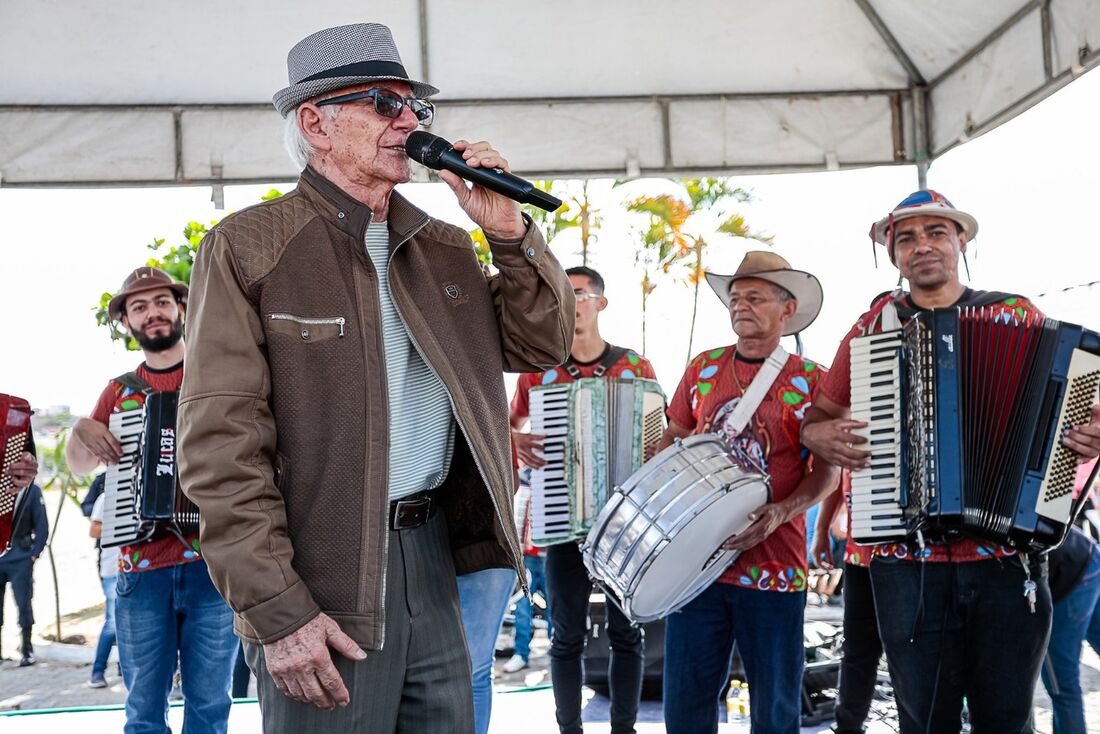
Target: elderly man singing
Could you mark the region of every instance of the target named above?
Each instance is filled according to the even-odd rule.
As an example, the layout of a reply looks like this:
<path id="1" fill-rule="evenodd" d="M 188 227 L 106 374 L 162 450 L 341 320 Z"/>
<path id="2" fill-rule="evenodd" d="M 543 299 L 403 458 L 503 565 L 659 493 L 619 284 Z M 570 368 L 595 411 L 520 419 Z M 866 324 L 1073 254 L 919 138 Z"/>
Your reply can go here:
<path id="1" fill-rule="evenodd" d="M 569 357 L 575 307 L 569 281 L 529 219 L 508 199 L 442 172 L 464 211 L 487 235 L 499 275 L 488 277 L 478 263 L 467 232 L 423 214 L 393 189 L 411 176 L 403 146 L 409 133 L 432 120 L 434 87 L 408 78 L 388 28 L 375 23 L 325 29 L 302 40 L 288 54 L 289 86 L 274 95 L 275 106 L 287 120 L 287 145 L 304 170 L 293 193 L 227 217 L 203 240 L 193 276 L 186 374 L 180 402 L 180 462 L 183 487 L 203 513 L 202 546 L 215 583 L 236 613 L 236 628 L 257 678 L 265 732 L 468 732 L 472 727 L 470 668 L 456 593 L 455 574 L 493 567 L 523 568 L 511 514 L 512 476 L 503 371 L 541 371 Z M 508 169 L 508 162 L 489 143 L 457 141 L 455 147 L 470 165 Z"/>

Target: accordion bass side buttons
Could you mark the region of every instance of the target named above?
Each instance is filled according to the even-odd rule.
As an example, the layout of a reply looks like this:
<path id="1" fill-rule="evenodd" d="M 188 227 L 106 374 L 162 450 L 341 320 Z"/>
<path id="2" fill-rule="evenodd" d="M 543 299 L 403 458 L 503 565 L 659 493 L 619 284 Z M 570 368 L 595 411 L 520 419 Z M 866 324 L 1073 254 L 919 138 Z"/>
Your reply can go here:
<path id="1" fill-rule="evenodd" d="M 538 547 L 583 539 L 615 487 L 631 476 L 652 454 L 663 433 L 665 424 L 665 396 L 657 382 L 646 379 L 583 378 L 573 382 L 534 387 L 530 393 L 531 433 L 544 435 L 543 456 L 547 465 L 531 472 L 531 541 Z"/>
<path id="2" fill-rule="evenodd" d="M 938 542 L 963 536 L 1028 551 L 1047 551 L 1062 542 L 1073 518 L 1077 454 L 1061 444 L 1066 428 L 1086 423 L 1100 387 L 1100 335 L 1078 326 L 1033 315 L 1017 316 L 995 307 L 941 309 L 919 313 L 901 330 L 851 339 L 852 417 L 870 424 L 859 432 L 870 440 L 872 467 L 852 473 L 852 538 L 860 544 L 892 543 L 912 538 L 918 531 Z"/>

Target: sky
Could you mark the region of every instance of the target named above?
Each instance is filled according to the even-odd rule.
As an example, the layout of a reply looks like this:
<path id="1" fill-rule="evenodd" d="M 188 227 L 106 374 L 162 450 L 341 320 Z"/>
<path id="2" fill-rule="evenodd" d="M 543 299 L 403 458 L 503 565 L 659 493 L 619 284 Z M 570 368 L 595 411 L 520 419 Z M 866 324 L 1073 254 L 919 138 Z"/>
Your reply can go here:
<path id="1" fill-rule="evenodd" d="M 81 190 L 0 189 L 0 391 L 25 397 L 38 409 L 67 404 L 76 414 L 88 413 L 109 378 L 130 370 L 141 360 L 95 324 L 94 309 L 102 292 L 117 290 L 126 274 L 151 256 L 146 247 L 155 237 L 178 243 L 187 220 L 207 221 L 256 202 L 270 186 L 227 187 L 224 212 L 214 209 L 209 187 Z M 978 219 L 980 230 L 970 253 L 970 285 L 1032 296 L 1100 280 L 1100 243 L 1094 214 L 1100 207 L 1100 137 L 1095 133 L 1100 111 L 1100 73 L 1087 74 L 1016 119 L 934 161 L 928 183 Z M 896 285 L 897 273 L 880 248 L 877 270 L 867 234 L 871 224 L 917 187 L 915 167 L 897 166 L 838 172 L 735 177 L 734 184 L 753 191 L 756 200 L 739 208 L 754 229 L 774 236 L 773 249 L 796 267 L 816 274 L 824 286 L 824 305 L 818 320 L 804 333 L 805 355 L 828 365 L 840 340 L 874 296 Z M 641 349 L 640 272 L 634 263 L 637 220 L 623 212 L 622 201 L 636 196 L 675 190 L 671 181 L 649 178 L 613 190 L 610 181 L 595 181 L 591 188 L 604 220 L 589 262 L 605 276 L 609 306 L 600 319 L 602 336 L 616 344 Z M 650 298 L 646 351 L 665 390 L 673 394 L 687 360 L 692 290 L 674 278 L 665 278 Z M 692 353 L 734 342 L 726 310 L 704 284 Z M 1039 301 L 1052 317 L 1100 328 L 1100 285 Z M 402 192 L 435 217 L 472 228 L 443 184 L 409 184 Z M 713 237 L 707 265 L 716 272 L 733 273 L 745 252 L 763 246 L 720 235 Z M 578 234 L 567 230 L 550 247 L 565 267 L 580 264 Z M 709 235 L 719 219 L 702 215 L 698 231 Z"/>

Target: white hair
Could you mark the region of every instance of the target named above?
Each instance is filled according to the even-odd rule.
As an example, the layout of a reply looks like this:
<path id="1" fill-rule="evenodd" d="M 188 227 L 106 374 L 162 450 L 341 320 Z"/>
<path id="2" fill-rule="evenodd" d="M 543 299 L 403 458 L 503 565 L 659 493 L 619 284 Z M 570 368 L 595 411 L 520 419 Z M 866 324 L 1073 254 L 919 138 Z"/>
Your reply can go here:
<path id="1" fill-rule="evenodd" d="M 284 120 L 284 144 L 291 158 L 297 165 L 300 170 L 305 168 L 317 151 L 304 135 L 298 122 L 298 112 L 300 106 L 286 116 Z M 335 118 L 337 110 L 334 105 L 322 108 L 325 115 L 330 119 Z"/>

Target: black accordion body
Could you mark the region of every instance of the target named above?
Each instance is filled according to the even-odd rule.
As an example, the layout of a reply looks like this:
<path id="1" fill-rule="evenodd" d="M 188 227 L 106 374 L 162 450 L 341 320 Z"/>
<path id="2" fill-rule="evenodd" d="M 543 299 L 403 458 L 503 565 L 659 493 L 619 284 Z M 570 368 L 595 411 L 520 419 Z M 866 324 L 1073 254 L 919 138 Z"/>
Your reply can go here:
<path id="1" fill-rule="evenodd" d="M 1100 384 L 1100 334 L 1035 315 L 1020 320 L 996 307 L 935 310 L 916 315 L 904 329 L 852 339 L 852 417 L 870 424 L 857 432 L 869 439 L 872 467 L 852 474 L 852 531 L 855 542 L 866 544 L 897 542 L 918 535 L 937 542 L 967 536 L 1030 551 L 1048 550 L 1063 541 L 1076 510 L 1072 495 L 1079 455 L 1061 444 L 1065 429 L 1087 422 Z"/>
<path id="2" fill-rule="evenodd" d="M 123 444 L 123 457 L 119 464 L 109 467 L 105 481 L 105 500 L 102 545 L 106 547 L 133 544 L 149 540 L 162 528 L 182 538 L 199 530 L 199 509 L 180 491 L 176 461 L 176 419 L 178 392 L 152 392 L 146 395 L 144 405 L 137 409 L 111 414 L 110 429 Z"/>

